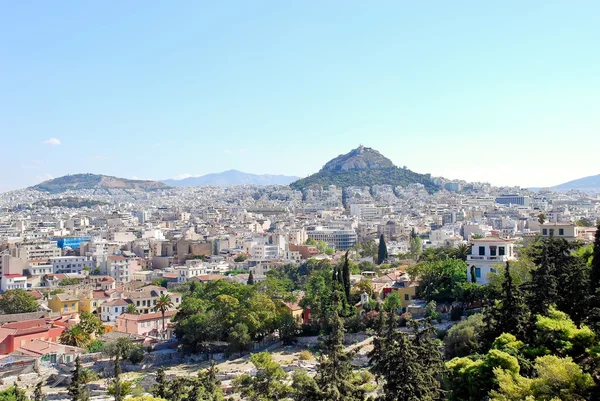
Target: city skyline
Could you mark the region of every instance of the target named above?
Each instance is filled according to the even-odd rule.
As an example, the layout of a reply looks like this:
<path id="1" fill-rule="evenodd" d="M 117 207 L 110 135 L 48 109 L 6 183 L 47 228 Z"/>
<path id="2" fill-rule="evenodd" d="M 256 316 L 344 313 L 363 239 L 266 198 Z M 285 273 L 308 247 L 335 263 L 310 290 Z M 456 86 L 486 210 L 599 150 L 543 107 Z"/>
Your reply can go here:
<path id="1" fill-rule="evenodd" d="M 495 185 L 550 186 L 599 173 L 593 155 L 580 151 L 600 146 L 599 117 L 595 105 L 600 104 L 599 53 L 591 51 L 600 33 L 594 18 L 600 6 L 589 0 L 577 8 L 557 2 L 495 5 L 474 3 L 426 5 L 382 3 L 376 8 L 360 3 L 335 2 L 313 6 L 271 3 L 260 5 L 182 5 L 112 4 L 40 5 L 34 9 L 20 3 L 2 5 L 0 31 L 7 40 L 2 45 L 0 116 L 5 154 L 0 164 L 9 173 L 0 184 L 0 192 L 31 186 L 52 177 L 87 172 L 128 178 L 153 179 L 181 178 L 236 169 L 249 173 L 306 176 L 316 172 L 329 160 L 362 144 L 380 151 L 397 165 L 451 179 L 489 182 Z M 581 154 L 574 163 L 564 159 L 568 151 Z"/>

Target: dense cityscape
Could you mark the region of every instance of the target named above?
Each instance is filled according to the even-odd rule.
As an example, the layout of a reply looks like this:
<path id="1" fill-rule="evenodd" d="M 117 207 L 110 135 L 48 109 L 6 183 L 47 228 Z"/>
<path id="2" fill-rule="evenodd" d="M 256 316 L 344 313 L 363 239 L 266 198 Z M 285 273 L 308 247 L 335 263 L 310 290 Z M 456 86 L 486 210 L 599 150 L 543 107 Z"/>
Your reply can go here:
<path id="1" fill-rule="evenodd" d="M 594 287 L 600 276 L 600 238 L 596 227 L 600 214 L 600 189 L 509 188 L 419 175 L 405 168 L 400 170 L 406 185 L 394 185 L 397 174 L 387 174 L 396 167 L 376 150 L 362 146 L 327 163 L 319 173 L 288 185 L 242 185 L 185 187 L 91 175 L 68 176 L 0 195 L 1 380 L 9 394 L 72 400 L 136 397 L 188 400 L 246 399 L 251 400 L 365 400 L 369 399 L 448 400 L 586 399 L 596 391 L 599 314 Z M 336 186 L 340 179 L 361 182 L 365 175 L 376 180 L 383 168 L 389 184 Z"/>

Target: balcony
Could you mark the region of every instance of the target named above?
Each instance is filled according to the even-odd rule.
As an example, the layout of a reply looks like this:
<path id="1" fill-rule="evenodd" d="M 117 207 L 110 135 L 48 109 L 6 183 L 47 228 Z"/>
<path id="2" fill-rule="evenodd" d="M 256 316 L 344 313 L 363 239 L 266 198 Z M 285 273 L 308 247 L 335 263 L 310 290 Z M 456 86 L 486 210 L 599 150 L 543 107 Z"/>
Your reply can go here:
<path id="1" fill-rule="evenodd" d="M 467 257 L 467 261 L 499 261 L 503 262 L 509 260 L 508 256 L 506 255 L 498 256 L 478 255 L 468 255 Z"/>

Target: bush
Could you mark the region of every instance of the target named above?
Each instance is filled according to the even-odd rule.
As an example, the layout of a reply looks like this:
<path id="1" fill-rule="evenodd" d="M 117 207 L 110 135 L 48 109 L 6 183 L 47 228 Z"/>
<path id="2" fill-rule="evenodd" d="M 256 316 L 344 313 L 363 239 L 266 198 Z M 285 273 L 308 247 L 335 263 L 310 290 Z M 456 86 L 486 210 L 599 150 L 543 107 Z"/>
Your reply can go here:
<path id="1" fill-rule="evenodd" d="M 144 348 L 141 346 L 135 346 L 130 352 L 128 358 L 129 362 L 133 364 L 138 364 L 142 362 L 144 358 Z"/>
<path id="2" fill-rule="evenodd" d="M 133 389 L 134 386 L 132 381 L 123 381 L 123 379 L 120 383 L 120 391 L 121 399 L 132 393 Z M 114 396 L 116 390 L 114 381 L 108 386 L 107 390 L 108 394 Z"/>
<path id="3" fill-rule="evenodd" d="M 307 350 L 304 350 L 299 353 L 299 360 L 305 361 L 314 359 L 314 357 L 311 352 Z"/>
<path id="4" fill-rule="evenodd" d="M 99 379 L 99 377 L 98 373 L 88 368 L 82 368 L 81 373 L 82 381 L 86 384 Z"/>

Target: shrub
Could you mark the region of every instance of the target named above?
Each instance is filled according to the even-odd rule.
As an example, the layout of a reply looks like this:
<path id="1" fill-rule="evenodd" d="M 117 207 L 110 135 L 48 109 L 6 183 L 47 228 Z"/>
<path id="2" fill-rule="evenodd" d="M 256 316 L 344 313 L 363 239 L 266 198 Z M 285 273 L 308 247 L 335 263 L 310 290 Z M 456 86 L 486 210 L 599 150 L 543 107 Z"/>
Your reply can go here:
<path id="1" fill-rule="evenodd" d="M 98 373 L 88 368 L 83 368 L 81 371 L 81 375 L 82 379 L 81 380 L 86 384 L 99 379 L 99 377 Z"/>
<path id="2" fill-rule="evenodd" d="M 314 359 L 314 358 L 311 352 L 307 350 L 304 350 L 299 353 L 299 359 L 302 360 L 310 360 Z"/>
<path id="3" fill-rule="evenodd" d="M 452 308 L 450 312 L 450 320 L 453 321 L 460 321 L 462 317 L 464 311 L 462 307 L 456 307 L 456 306 Z"/>
<path id="4" fill-rule="evenodd" d="M 135 346 L 130 352 L 128 358 L 129 362 L 133 364 L 138 364 L 142 362 L 144 358 L 144 348 L 141 346 Z"/>

